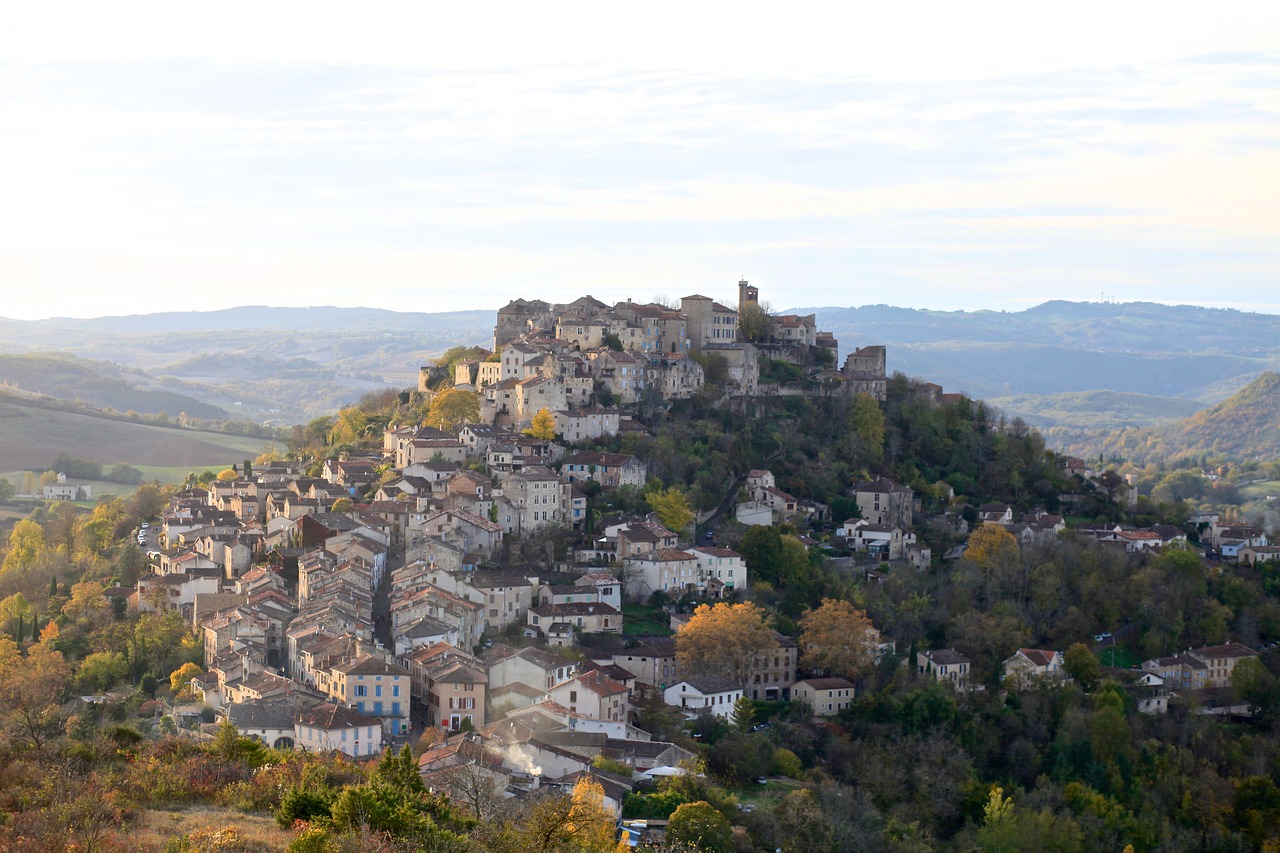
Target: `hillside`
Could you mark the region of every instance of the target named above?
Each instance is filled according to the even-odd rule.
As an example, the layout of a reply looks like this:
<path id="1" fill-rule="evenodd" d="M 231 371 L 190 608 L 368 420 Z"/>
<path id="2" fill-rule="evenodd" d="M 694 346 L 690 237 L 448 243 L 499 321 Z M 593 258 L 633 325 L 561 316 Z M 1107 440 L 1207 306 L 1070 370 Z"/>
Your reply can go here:
<path id="1" fill-rule="evenodd" d="M 142 373 L 125 369 L 116 364 L 105 362 L 90 362 L 63 354 L 55 355 L 36 354 L 18 355 L 0 355 L 0 385 L 69 400 L 80 400 L 92 406 L 124 412 L 135 411 L 144 414 L 166 414 L 175 417 L 181 412 L 198 419 L 224 419 L 230 416 L 226 410 L 188 395 L 162 389 L 154 380 Z"/>
<path id="2" fill-rule="evenodd" d="M 1078 456 L 1113 455 L 1139 463 L 1165 460 L 1184 455 L 1201 455 L 1271 459 L 1280 457 L 1280 374 L 1267 371 L 1227 400 L 1182 420 L 1155 427 L 1109 430 L 1053 427 L 1046 430 L 1046 438 L 1055 446 Z"/>
<path id="3" fill-rule="evenodd" d="M 61 452 L 109 465 L 124 462 L 144 470 L 149 479 L 178 480 L 192 469 L 220 468 L 258 454 L 269 443 L 262 439 L 125 421 L 88 413 L 49 408 L 47 402 L 19 397 L 11 393 L 0 393 L 0 476 L 8 476 L 12 481 L 24 471 L 44 468 Z"/>
<path id="4" fill-rule="evenodd" d="M 1136 428 L 1188 418 L 1203 409 L 1199 403 L 1181 399 L 1114 391 L 1082 391 L 1048 395 L 1026 395 L 987 398 L 987 402 L 1009 415 L 1021 417 L 1030 425 L 1038 428 L 1067 427 L 1079 429 L 1113 429 Z"/>
<path id="5" fill-rule="evenodd" d="M 1268 372 L 1260 376 L 1231 398 L 1164 431 L 1168 441 L 1186 453 L 1222 452 L 1230 456 L 1254 455 L 1268 457 L 1280 457 L 1280 373 Z"/>
<path id="6" fill-rule="evenodd" d="M 233 413 L 232 417 L 288 425 L 331 412 L 376 389 L 416 385 L 418 367 L 453 345 L 490 342 L 494 320 L 493 311 L 430 313 L 328 307 L 282 308 L 247 306 L 211 312 L 177 312 L 85 319 L 58 318 L 27 322 L 0 319 L 0 351 L 18 354 L 56 350 L 84 359 L 127 365 L 129 385 L 192 398 Z M 194 412 L 169 399 L 157 401 L 163 410 L 118 405 L 103 398 L 94 404 L 138 411 Z M 64 394 L 52 388 L 45 392 L 73 399 L 80 394 Z"/>

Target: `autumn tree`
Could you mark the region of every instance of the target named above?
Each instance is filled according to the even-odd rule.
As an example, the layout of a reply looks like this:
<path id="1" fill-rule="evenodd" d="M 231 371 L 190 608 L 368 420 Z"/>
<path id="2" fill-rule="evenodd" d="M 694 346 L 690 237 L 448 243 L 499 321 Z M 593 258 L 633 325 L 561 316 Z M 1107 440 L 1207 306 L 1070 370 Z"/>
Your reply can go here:
<path id="1" fill-rule="evenodd" d="M 17 522 L 10 534 L 8 549 L 3 563 L 0 567 L 0 574 L 31 570 L 46 547 L 45 534 L 41 525 L 29 519 L 24 519 Z"/>
<path id="2" fill-rule="evenodd" d="M 531 427 L 525 433 L 533 438 L 549 440 L 554 439 L 556 434 L 556 426 L 554 416 L 546 406 L 536 412 L 531 421 Z"/>
<path id="3" fill-rule="evenodd" d="M 480 825 L 475 839 L 481 849 L 498 853 L 556 853 L 574 851 L 585 853 L 609 853 L 615 849 L 616 820 L 612 811 L 605 806 L 603 786 L 588 777 L 579 778 L 570 794 L 542 793 L 532 798 L 508 820 L 488 822 Z"/>
<path id="4" fill-rule="evenodd" d="M 827 670 L 836 676 L 855 677 L 869 671 L 875 662 L 879 634 L 864 611 L 843 600 L 824 598 L 819 608 L 808 610 L 799 621 L 801 631 L 799 642 L 802 659 L 809 668 Z"/>
<path id="5" fill-rule="evenodd" d="M 672 486 L 665 489 L 651 492 L 646 495 L 646 499 L 651 509 L 657 513 L 663 525 L 676 532 L 682 531 L 692 523 L 694 516 L 686 493 L 677 487 Z"/>
<path id="6" fill-rule="evenodd" d="M 238 477 L 236 469 L 232 467 L 224 469 L 217 474 L 217 480 L 224 482 L 234 482 Z"/>
<path id="7" fill-rule="evenodd" d="M 170 684 L 172 692 L 177 696 L 184 694 L 189 689 L 191 681 L 204 675 L 205 671 L 197 664 L 193 662 L 185 662 L 170 674 Z"/>
<path id="8" fill-rule="evenodd" d="M 449 432 L 454 432 L 469 423 L 475 423 L 480 419 L 479 398 L 475 393 L 460 389 L 448 389 L 434 396 L 430 402 L 425 424 Z"/>
<path id="9" fill-rule="evenodd" d="M 12 633 L 16 642 L 21 643 L 25 638 L 25 628 L 35 616 L 34 609 L 26 597 L 21 593 L 15 593 L 0 601 L 0 626 Z"/>
<path id="10" fill-rule="evenodd" d="M 1013 535 L 1000 524 L 984 524 L 975 528 L 969 537 L 964 554 L 965 558 L 974 562 L 985 569 L 1002 560 L 1016 559 L 1019 552 L 1017 541 Z"/>
<path id="11" fill-rule="evenodd" d="M 35 643 L 24 660 L 16 644 L 6 637 L 0 637 L 0 727 L 14 739 L 39 749 L 62 728 L 61 702 L 71 681 L 71 671 L 60 652 L 45 643 Z"/>
<path id="12" fill-rule="evenodd" d="M 698 850 L 725 853 L 733 849 L 733 838 L 731 825 L 727 818 L 704 800 L 680 805 L 671 815 L 667 828 L 667 836 L 673 842 L 687 844 Z"/>
<path id="13" fill-rule="evenodd" d="M 61 611 L 63 615 L 79 623 L 88 630 L 92 630 L 107 622 L 110 617 L 110 605 L 104 594 L 105 588 L 102 583 L 94 581 L 83 581 L 72 586 L 70 597 L 63 606 Z"/>
<path id="14" fill-rule="evenodd" d="M 756 657 L 777 648 L 777 640 L 765 621 L 763 610 L 751 602 L 735 604 L 723 602 L 713 605 L 701 604 L 675 637 L 678 666 L 685 676 L 712 675 L 730 677 L 741 685 L 748 682 Z"/>
<path id="15" fill-rule="evenodd" d="M 979 569 L 983 590 L 983 601 L 986 607 L 991 607 L 998 597 L 996 593 L 1001 580 L 1016 576 L 1020 557 L 1020 551 L 1016 538 L 1002 526 L 997 524 L 984 524 L 979 526 L 970 534 L 964 554 L 967 561 Z"/>

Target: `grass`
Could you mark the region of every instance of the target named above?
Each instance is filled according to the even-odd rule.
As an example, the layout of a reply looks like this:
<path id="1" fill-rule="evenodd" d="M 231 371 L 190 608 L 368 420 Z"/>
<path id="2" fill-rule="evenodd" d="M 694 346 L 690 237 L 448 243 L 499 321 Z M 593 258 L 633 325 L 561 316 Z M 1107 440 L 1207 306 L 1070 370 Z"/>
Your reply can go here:
<path id="1" fill-rule="evenodd" d="M 291 831 L 279 828 L 272 816 L 252 815 L 230 809 L 203 806 L 180 810 L 168 810 L 150 809 L 143 813 L 138 824 L 129 831 L 130 848 L 138 853 L 163 853 L 170 840 L 180 838 L 198 830 L 233 830 L 242 844 L 231 849 L 243 849 L 285 851 L 295 837 Z"/>
<path id="2" fill-rule="evenodd" d="M 1098 655 L 1099 662 L 1104 666 L 1119 668 L 1132 668 L 1137 666 L 1142 662 L 1135 654 L 1125 647 L 1113 645 L 1101 651 Z"/>
<path id="3" fill-rule="evenodd" d="M 668 635 L 674 633 L 669 629 L 669 617 L 662 608 L 638 604 L 623 604 L 624 622 L 624 634 L 659 634 Z"/>

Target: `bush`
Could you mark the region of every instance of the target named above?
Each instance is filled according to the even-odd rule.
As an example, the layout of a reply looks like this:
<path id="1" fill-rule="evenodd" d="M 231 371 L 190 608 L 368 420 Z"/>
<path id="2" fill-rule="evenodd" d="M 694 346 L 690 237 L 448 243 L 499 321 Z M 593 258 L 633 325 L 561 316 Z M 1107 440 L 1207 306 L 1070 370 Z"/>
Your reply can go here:
<path id="1" fill-rule="evenodd" d="M 310 821 L 317 817 L 329 817 L 334 795 L 332 790 L 305 790 L 293 788 L 284 795 L 276 812 L 276 821 L 282 827 L 287 828 L 293 826 L 296 821 Z"/>
<path id="2" fill-rule="evenodd" d="M 784 748 L 780 748 L 774 751 L 771 770 L 773 774 L 784 776 L 795 779 L 799 779 L 803 771 L 802 765 L 798 756 L 790 750 Z"/>

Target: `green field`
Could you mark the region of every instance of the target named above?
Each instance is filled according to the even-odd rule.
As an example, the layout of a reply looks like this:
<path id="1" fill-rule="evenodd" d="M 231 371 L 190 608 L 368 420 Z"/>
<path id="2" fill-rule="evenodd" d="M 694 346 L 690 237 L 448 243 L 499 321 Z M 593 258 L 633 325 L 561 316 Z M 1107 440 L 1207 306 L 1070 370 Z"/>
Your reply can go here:
<path id="1" fill-rule="evenodd" d="M 1135 668 L 1142 662 L 1134 653 L 1122 646 L 1110 646 L 1100 651 L 1097 656 L 1102 666 L 1121 668 Z"/>
<path id="2" fill-rule="evenodd" d="M 628 603 L 623 605 L 624 623 L 624 634 L 671 634 L 668 614 L 660 607 L 654 607 L 646 605 Z"/>
<path id="3" fill-rule="evenodd" d="M 148 481 L 178 482 L 190 471 L 218 470 L 258 455 L 270 443 L 263 439 L 129 422 L 83 413 L 61 411 L 24 405 L 21 401 L 6 399 L 0 402 L 0 474 L 20 487 L 24 471 L 45 469 L 60 452 L 99 462 L 108 467 L 122 461 L 142 470 Z M 132 492 L 132 487 L 107 483 L 92 483 L 94 494 Z"/>

